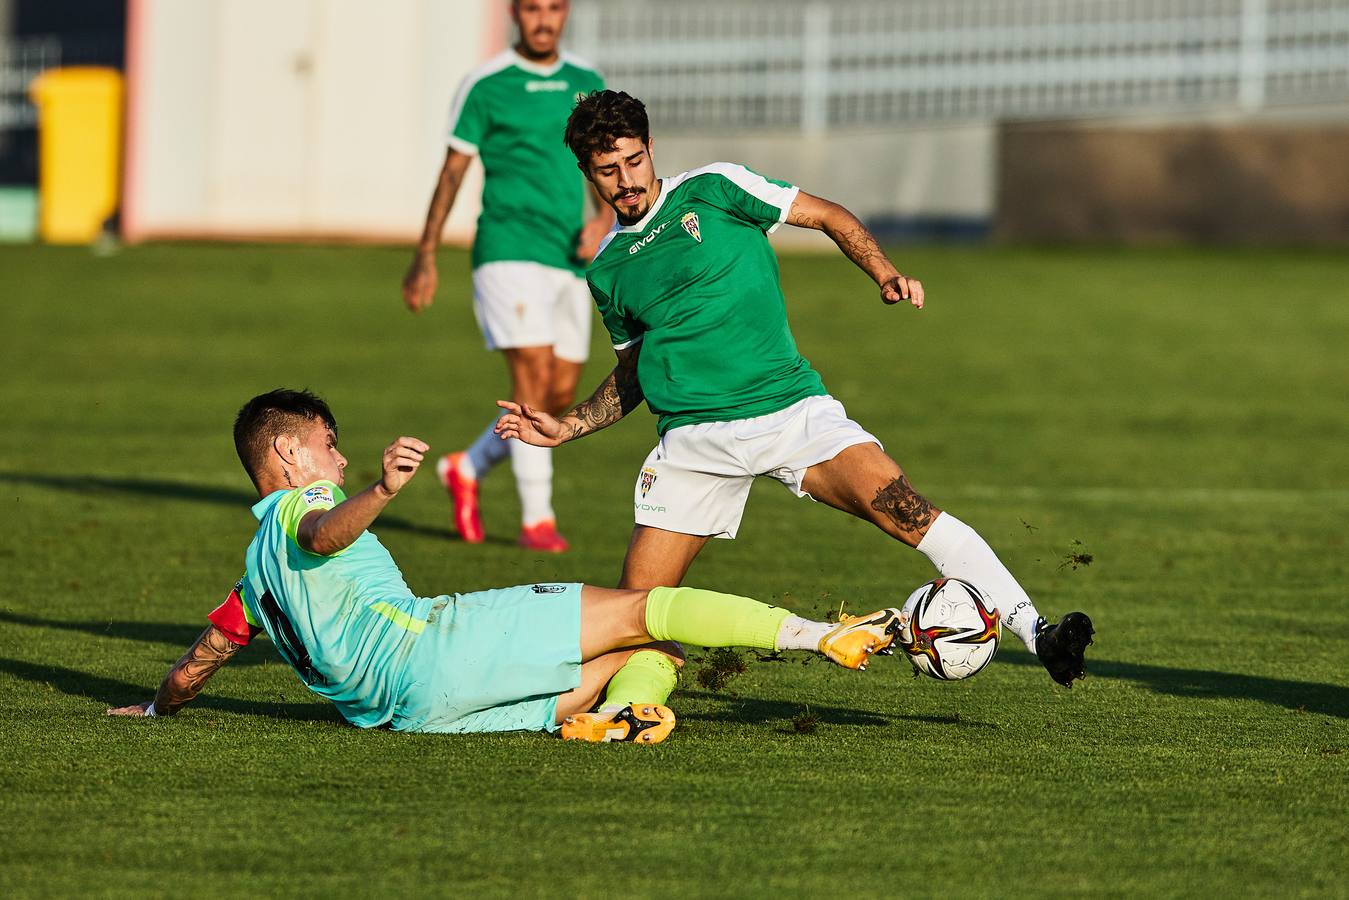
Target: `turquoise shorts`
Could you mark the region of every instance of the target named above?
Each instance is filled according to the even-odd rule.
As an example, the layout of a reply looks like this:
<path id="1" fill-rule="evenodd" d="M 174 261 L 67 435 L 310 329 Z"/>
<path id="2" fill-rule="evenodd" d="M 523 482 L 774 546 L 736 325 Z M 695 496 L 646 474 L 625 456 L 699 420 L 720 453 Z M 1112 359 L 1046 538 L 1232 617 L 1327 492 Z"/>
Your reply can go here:
<path id="1" fill-rule="evenodd" d="M 467 733 L 554 729 L 558 696 L 580 685 L 580 583 L 528 585 L 435 598 L 427 627 L 415 643 L 408 661 L 401 698 L 390 725 L 396 731 Z"/>

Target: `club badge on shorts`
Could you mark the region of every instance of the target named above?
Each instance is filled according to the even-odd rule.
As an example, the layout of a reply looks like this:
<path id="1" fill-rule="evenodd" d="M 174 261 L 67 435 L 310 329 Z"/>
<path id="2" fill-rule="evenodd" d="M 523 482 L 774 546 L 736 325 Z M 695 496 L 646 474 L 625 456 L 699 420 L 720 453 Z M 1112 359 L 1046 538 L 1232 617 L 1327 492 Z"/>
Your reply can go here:
<path id="1" fill-rule="evenodd" d="M 657 477 L 657 471 L 650 467 L 643 467 L 640 474 L 639 483 L 641 495 L 644 499 L 652 487 Z"/>
<path id="2" fill-rule="evenodd" d="M 681 224 L 684 230 L 699 243 L 701 243 L 701 238 L 699 226 L 699 218 L 697 212 L 686 212 L 681 219 Z"/>

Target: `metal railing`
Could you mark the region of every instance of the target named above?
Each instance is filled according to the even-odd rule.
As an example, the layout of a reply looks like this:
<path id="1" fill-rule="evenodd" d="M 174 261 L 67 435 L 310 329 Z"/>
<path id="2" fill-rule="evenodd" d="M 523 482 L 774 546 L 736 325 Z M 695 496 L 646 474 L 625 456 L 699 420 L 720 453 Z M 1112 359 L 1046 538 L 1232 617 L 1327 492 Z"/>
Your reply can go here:
<path id="1" fill-rule="evenodd" d="M 960 122 L 1234 110 L 1251 112 L 1289 103 L 1349 103 L 1349 0 L 800 0 L 738 0 L 670 2 L 663 0 L 576 0 L 569 29 L 569 44 L 602 68 L 609 83 L 642 98 L 661 125 L 700 128 L 798 128 L 804 130 L 920 122 Z"/>
<path id="2" fill-rule="evenodd" d="M 44 71 L 62 65 L 62 43 L 53 36 L 27 39 L 0 40 L 0 131 L 36 127 L 36 111 L 28 97 L 28 88 L 33 79 Z"/>

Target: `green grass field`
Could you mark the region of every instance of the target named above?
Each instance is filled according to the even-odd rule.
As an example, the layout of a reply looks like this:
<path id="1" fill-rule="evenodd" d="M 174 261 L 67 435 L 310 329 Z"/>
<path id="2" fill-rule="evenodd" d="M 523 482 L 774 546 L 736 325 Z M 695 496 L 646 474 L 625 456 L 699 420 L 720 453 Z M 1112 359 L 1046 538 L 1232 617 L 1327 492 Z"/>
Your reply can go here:
<path id="1" fill-rule="evenodd" d="M 966 683 L 917 680 L 894 658 L 857 675 L 817 662 L 757 662 L 717 692 L 699 685 L 696 651 L 675 701 L 681 727 L 659 747 L 573 746 L 540 735 L 412 736 L 353 730 L 304 688 L 264 640 L 240 654 L 176 720 L 109 720 L 104 708 L 147 699 L 240 572 L 253 498 L 229 440 L 233 412 L 252 394 L 278 386 L 310 386 L 328 397 L 341 422 L 352 484 L 375 478 L 380 448 L 400 432 L 455 450 L 483 428 L 505 383 L 504 366 L 482 350 L 467 299 L 467 255 L 446 250 L 437 307 L 414 319 L 397 299 L 404 250 L 149 245 L 99 259 L 82 250 L 0 248 L 0 496 L 5 506 L 0 542 L 0 895 L 600 895 L 1187 896 L 1349 896 L 1349 551 L 1349 263 L 1342 254 L 1271 251 L 904 249 L 897 258 L 928 285 L 927 311 L 881 307 L 869 285 L 839 257 L 785 257 L 783 276 L 798 342 L 854 416 L 878 435 L 926 494 L 981 530 L 1050 616 L 1082 607 L 1098 626 L 1085 683 L 1058 689 L 1012 637 L 989 669 Z M 514 482 L 503 468 L 483 485 L 489 542 L 471 548 L 448 539 L 448 504 L 430 470 L 418 476 L 375 527 L 418 593 L 437 594 L 545 579 L 614 583 L 630 529 L 630 487 L 655 432 L 645 411 L 556 455 L 558 509 L 575 551 L 549 559 L 516 550 Z M 738 541 L 711 544 L 688 581 L 816 612 L 892 605 L 931 574 L 925 560 L 863 524 L 759 483 Z M 598 335 L 586 390 L 613 360 Z"/>

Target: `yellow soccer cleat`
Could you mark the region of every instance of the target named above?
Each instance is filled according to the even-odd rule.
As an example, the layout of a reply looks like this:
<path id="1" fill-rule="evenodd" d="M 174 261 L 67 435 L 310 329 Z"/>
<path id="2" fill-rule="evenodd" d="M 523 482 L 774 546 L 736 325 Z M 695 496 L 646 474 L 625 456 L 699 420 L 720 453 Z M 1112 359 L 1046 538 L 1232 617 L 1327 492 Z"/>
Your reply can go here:
<path id="1" fill-rule="evenodd" d="M 612 714 L 598 713 L 581 713 L 566 717 L 563 722 L 560 733 L 563 740 L 581 740 L 591 742 L 629 742 L 641 744 L 652 744 L 662 742 L 673 730 L 677 721 L 673 711 L 667 707 L 655 704 L 632 704 Z"/>
<path id="2" fill-rule="evenodd" d="M 887 652 L 895 640 L 901 628 L 901 613 L 899 609 L 888 608 L 870 614 L 855 616 L 841 615 L 840 623 L 820 640 L 818 647 L 819 651 L 838 664 L 849 669 L 864 670 L 872 654 Z"/>

